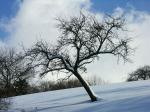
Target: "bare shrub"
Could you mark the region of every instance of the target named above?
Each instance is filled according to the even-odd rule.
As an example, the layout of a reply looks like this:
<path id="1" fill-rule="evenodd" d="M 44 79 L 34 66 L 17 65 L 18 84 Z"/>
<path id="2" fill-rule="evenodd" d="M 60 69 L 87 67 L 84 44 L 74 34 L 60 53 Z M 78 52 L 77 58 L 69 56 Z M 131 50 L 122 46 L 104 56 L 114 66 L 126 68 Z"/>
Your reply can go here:
<path id="1" fill-rule="evenodd" d="M 48 91 L 56 90 L 65 89 L 69 88 L 82 87 L 82 85 L 78 79 L 74 78 L 70 78 L 66 80 L 58 80 L 57 82 L 51 81 L 43 81 L 39 84 L 40 85 L 34 88 L 38 88 L 39 92 Z M 97 85 L 101 85 L 109 83 L 105 81 L 100 78 L 101 77 L 95 76 L 90 76 L 92 77 L 85 78 L 89 84 L 90 86 Z"/>
<path id="2" fill-rule="evenodd" d="M 90 86 L 97 85 L 102 85 L 110 83 L 103 80 L 103 79 L 95 75 L 92 76 L 87 78 L 87 80 Z"/>

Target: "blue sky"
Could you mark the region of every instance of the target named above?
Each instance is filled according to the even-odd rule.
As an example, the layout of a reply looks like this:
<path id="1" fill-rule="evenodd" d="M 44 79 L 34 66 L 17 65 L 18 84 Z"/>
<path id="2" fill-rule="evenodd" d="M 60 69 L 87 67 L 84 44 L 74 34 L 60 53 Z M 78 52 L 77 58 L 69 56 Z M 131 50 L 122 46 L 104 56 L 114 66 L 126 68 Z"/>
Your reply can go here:
<path id="1" fill-rule="evenodd" d="M 6 21 L 10 19 L 14 16 L 15 16 L 16 13 L 19 7 L 18 8 L 19 4 L 18 0 L 0 0 L 0 21 L 3 21 L 1 20 Z M 2 39 L 2 40 L 8 35 L 6 31 L 0 27 L 0 39 Z"/>
<path id="2" fill-rule="evenodd" d="M 14 15 L 15 13 L 16 8 L 14 7 L 16 7 L 16 3 L 15 0 L 0 0 L 0 18 L 3 17 L 10 17 Z"/>
<path id="3" fill-rule="evenodd" d="M 92 0 L 93 4 L 92 8 L 94 9 L 92 10 L 99 11 L 103 11 L 105 13 L 111 13 L 116 7 L 127 8 L 125 9 L 130 8 L 135 8 L 135 10 L 146 11 L 146 12 L 150 12 L 150 0 Z"/>
<path id="4" fill-rule="evenodd" d="M 98 11 L 106 13 L 112 13 L 115 8 L 118 7 L 125 8 L 125 9 L 129 8 L 133 8 L 140 11 L 145 11 L 149 13 L 150 11 L 150 1 L 148 0 L 91 0 L 92 4 L 92 8 L 91 6 L 92 11 L 96 12 Z M 0 20 L 5 20 L 5 21 L 12 18 L 16 13 L 19 8 L 18 5 L 19 7 L 19 3 L 18 1 L 20 0 L 0 0 Z M 9 35 L 7 33 L 4 29 L 0 28 L 0 38 L 1 40 L 6 39 L 4 38 Z"/>

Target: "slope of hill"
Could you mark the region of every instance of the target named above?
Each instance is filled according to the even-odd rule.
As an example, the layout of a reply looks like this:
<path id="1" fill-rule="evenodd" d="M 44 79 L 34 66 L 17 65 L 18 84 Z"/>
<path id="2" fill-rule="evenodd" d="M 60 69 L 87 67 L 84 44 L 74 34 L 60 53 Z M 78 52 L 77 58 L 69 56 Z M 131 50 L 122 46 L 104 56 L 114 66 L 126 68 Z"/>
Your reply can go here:
<path id="1" fill-rule="evenodd" d="M 84 89 L 85 88 L 77 88 L 61 90 L 46 92 L 39 93 L 21 96 L 19 96 L 12 98 L 12 104 L 9 111 L 7 112 L 150 112 L 150 82 L 149 80 L 147 81 L 141 81 L 124 83 L 112 84 L 111 85 L 97 86 L 92 87 L 96 94 L 100 97 L 98 101 L 94 102 L 90 102 L 89 98 L 87 94 Z"/>

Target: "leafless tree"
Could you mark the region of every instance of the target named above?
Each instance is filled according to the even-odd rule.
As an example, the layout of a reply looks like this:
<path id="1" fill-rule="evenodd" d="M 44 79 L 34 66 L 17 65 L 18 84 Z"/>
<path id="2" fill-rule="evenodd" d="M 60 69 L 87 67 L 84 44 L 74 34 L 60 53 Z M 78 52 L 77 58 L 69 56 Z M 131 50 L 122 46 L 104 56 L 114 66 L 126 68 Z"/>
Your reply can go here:
<path id="1" fill-rule="evenodd" d="M 146 80 L 150 79 L 150 66 L 147 65 L 139 68 L 135 71 L 129 74 L 128 79 L 127 77 L 127 81 L 133 81 L 142 80 Z"/>
<path id="2" fill-rule="evenodd" d="M 13 94 L 14 87 L 13 87 L 15 82 L 20 80 L 21 79 L 27 79 L 31 76 L 34 76 L 30 74 L 34 73 L 32 67 L 31 68 L 31 63 L 27 63 L 27 61 L 26 61 L 24 56 L 20 53 L 21 54 L 17 54 L 15 50 L 11 48 L 1 48 L 0 53 L 0 81 L 1 83 L 0 88 L 3 88 L 4 91 L 6 96 L 4 97 L 11 95 L 9 94 Z"/>
<path id="3" fill-rule="evenodd" d="M 72 75 L 76 76 L 83 86 L 87 92 L 91 99 L 91 101 L 95 101 L 98 99 L 97 98 L 90 88 L 87 82 L 82 78 L 81 74 L 85 72 L 86 72 L 86 65 L 89 64 L 95 60 L 99 58 L 99 56 L 106 54 L 117 56 L 120 58 L 122 58 L 126 61 L 128 61 L 128 56 L 130 53 L 130 45 L 129 47 L 130 38 L 120 36 L 120 32 L 125 30 L 123 29 L 124 25 L 124 19 L 120 17 L 116 17 L 106 16 L 103 21 L 104 22 L 101 22 L 95 17 L 91 15 L 86 15 L 82 13 L 77 17 L 75 16 L 70 18 L 69 20 L 65 19 L 58 19 L 59 22 L 58 27 L 61 33 L 61 34 L 56 45 L 51 45 L 46 42 L 42 41 L 38 41 L 31 49 L 28 49 L 27 55 L 30 56 L 31 60 L 34 61 L 35 66 L 41 68 L 41 71 L 40 76 L 43 76 L 50 72 L 64 72 L 69 74 L 68 78 Z"/>

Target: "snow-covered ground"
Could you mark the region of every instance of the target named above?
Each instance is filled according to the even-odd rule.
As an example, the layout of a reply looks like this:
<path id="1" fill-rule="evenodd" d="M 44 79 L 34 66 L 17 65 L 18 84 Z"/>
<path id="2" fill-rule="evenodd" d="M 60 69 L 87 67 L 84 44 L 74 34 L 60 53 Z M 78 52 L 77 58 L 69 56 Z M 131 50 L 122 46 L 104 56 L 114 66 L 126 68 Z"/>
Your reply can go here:
<path id="1" fill-rule="evenodd" d="M 124 83 L 112 84 L 111 85 L 97 86 L 92 87 L 96 94 L 100 97 L 99 101 L 94 102 L 90 102 L 89 98 L 87 94 L 84 89 L 85 88 L 78 88 L 61 90 L 46 92 L 27 95 L 19 96 L 12 98 L 12 102 L 13 102 L 9 111 L 10 112 L 150 112 L 150 80 L 146 81 L 141 81 Z"/>

